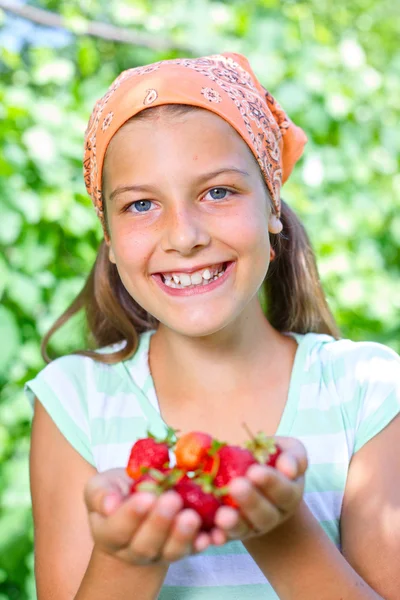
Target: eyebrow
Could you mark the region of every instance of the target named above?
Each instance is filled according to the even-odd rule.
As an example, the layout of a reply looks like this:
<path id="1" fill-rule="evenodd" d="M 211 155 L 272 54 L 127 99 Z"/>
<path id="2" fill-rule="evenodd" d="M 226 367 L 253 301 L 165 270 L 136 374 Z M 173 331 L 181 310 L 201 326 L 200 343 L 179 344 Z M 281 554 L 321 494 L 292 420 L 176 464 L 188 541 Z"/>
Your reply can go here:
<path id="1" fill-rule="evenodd" d="M 248 177 L 250 176 L 248 172 L 244 170 L 234 167 L 226 167 L 202 175 L 196 179 L 196 184 L 200 184 L 205 182 L 222 174 L 229 173 L 233 173 L 241 175 Z M 154 189 L 152 185 L 135 185 L 119 186 L 112 191 L 110 195 L 110 201 L 113 201 L 119 194 L 132 191 L 145 192 L 153 191 Z"/>

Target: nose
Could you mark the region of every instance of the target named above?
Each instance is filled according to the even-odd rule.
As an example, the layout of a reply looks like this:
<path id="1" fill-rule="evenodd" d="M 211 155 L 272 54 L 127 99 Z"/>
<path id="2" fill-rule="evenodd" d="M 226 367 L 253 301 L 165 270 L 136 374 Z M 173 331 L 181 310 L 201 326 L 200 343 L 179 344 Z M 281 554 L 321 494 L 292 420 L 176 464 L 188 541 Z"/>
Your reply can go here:
<path id="1" fill-rule="evenodd" d="M 170 213 L 166 221 L 164 231 L 162 242 L 162 249 L 167 252 L 170 251 L 175 251 L 183 255 L 189 255 L 195 251 L 205 247 L 210 243 L 210 235 L 207 227 L 200 215 L 192 207 L 180 207 Z"/>

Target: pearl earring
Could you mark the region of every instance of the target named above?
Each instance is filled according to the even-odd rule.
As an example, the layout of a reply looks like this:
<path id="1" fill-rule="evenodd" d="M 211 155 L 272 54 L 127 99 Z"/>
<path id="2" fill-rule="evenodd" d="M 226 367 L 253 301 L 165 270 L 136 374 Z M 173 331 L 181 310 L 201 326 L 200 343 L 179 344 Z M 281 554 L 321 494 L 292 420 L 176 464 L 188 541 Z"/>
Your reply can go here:
<path id="1" fill-rule="evenodd" d="M 269 218 L 270 229 L 272 233 L 276 234 L 281 232 L 283 228 L 283 225 L 281 221 L 276 215 L 272 214 L 271 214 Z"/>

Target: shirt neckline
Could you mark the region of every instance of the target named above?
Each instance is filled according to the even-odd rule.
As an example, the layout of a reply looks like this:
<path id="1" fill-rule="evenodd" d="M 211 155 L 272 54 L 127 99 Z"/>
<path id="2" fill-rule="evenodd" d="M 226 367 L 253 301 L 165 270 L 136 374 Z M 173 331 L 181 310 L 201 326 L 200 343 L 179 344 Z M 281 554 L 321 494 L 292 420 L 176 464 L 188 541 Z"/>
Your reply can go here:
<path id="1" fill-rule="evenodd" d="M 306 360 L 309 349 L 309 344 L 314 335 L 311 333 L 302 334 L 294 332 L 286 332 L 283 334 L 294 338 L 298 345 L 296 351 L 292 368 L 290 379 L 287 399 L 278 426 L 274 435 L 277 436 L 289 436 L 294 422 L 297 411 L 298 397 L 298 391 L 304 375 Z M 147 393 L 152 395 L 155 400 L 155 407 L 157 411 L 158 417 L 165 428 L 169 427 L 163 420 L 153 378 L 151 372 L 149 362 L 149 352 L 151 336 L 155 333 L 155 329 L 143 333 L 140 337 L 140 341 L 138 351 L 138 355 L 143 358 L 140 362 L 142 367 L 146 368 L 147 372 L 146 380 L 148 380 Z"/>

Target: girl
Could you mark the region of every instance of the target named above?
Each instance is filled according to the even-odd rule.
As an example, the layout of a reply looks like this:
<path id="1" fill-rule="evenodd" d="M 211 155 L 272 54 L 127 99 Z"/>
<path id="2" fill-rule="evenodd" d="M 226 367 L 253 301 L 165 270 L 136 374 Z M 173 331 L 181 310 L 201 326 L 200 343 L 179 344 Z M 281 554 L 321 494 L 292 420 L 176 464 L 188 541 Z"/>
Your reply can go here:
<path id="1" fill-rule="evenodd" d="M 39 600 L 156 600 L 280 599 L 285 600 L 398 600 L 400 536 L 399 436 L 400 358 L 381 344 L 341 339 L 320 285 L 312 249 L 301 223 L 280 197 L 280 189 L 303 150 L 306 138 L 257 80 L 244 56 L 226 54 L 202 58 L 165 61 L 123 72 L 96 105 L 85 134 L 85 182 L 105 232 L 93 270 L 80 294 L 44 339 L 44 349 L 51 334 L 72 315 L 84 307 L 95 348 L 52 361 L 26 388 L 34 408 L 30 463 L 35 539 L 36 575 Z M 184 433 L 196 428 L 236 445 L 244 442 L 243 420 L 253 430 L 276 436 L 285 449 L 274 469 L 255 465 L 231 483 L 230 491 L 241 509 L 220 508 L 211 534 L 199 533 L 199 518 L 192 510 L 183 510 L 179 496 L 171 490 L 158 498 L 143 492 L 128 497 L 129 482 L 124 470 L 132 444 L 149 430 L 162 436 L 168 424 Z"/>

